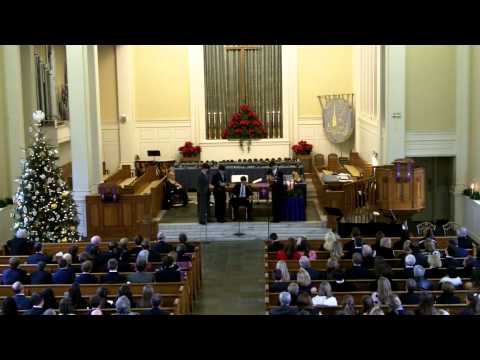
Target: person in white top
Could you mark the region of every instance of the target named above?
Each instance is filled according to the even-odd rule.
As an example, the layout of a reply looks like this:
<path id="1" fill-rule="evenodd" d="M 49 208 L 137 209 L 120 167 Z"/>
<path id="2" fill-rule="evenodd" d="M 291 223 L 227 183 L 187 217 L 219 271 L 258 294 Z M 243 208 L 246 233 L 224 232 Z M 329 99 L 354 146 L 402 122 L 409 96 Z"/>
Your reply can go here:
<path id="1" fill-rule="evenodd" d="M 312 302 L 314 306 L 319 306 L 334 307 L 338 306 L 338 304 L 337 300 L 332 294 L 332 290 L 329 282 L 327 281 L 322 281 L 319 287 L 318 294 L 312 298 Z M 316 293 L 316 289 L 314 287 L 311 291 L 315 294 Z"/>
<path id="2" fill-rule="evenodd" d="M 453 267 L 449 267 L 447 270 L 447 275 L 440 279 L 440 284 L 444 283 L 445 282 L 449 282 L 453 284 L 456 288 L 460 287 L 463 283 L 462 279 L 458 276 L 455 268 Z"/>

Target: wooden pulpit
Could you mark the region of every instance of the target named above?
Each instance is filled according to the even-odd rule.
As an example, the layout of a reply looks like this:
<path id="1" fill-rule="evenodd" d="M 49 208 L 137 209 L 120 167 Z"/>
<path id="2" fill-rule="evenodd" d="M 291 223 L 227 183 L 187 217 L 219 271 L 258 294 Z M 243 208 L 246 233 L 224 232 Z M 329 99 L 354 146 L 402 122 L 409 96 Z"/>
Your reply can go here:
<path id="1" fill-rule="evenodd" d="M 415 213 L 422 212 L 425 208 L 425 169 L 421 167 L 415 166 L 415 162 L 411 159 L 400 159 L 394 161 L 393 164 L 389 165 L 375 167 L 376 189 L 376 206 L 378 210 L 387 213 L 393 212 L 401 216 L 407 217 Z"/>

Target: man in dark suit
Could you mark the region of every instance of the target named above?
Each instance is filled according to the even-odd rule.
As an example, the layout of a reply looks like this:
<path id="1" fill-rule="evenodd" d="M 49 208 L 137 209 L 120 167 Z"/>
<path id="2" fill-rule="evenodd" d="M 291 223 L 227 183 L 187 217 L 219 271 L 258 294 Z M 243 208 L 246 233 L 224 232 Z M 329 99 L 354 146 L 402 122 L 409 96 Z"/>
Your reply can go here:
<path id="1" fill-rule="evenodd" d="M 308 257 L 306 256 L 301 256 L 301 258 L 299 260 L 299 266 L 304 269 L 309 273 L 311 280 L 320 280 L 321 278 L 321 273 L 310 266 L 310 261 Z"/>
<path id="2" fill-rule="evenodd" d="M 238 217 L 238 210 L 239 206 L 245 206 L 247 210 L 247 220 L 252 222 L 252 204 L 250 199 L 253 194 L 251 190 L 248 186 L 245 175 L 240 178 L 241 183 L 235 185 L 232 191 L 233 198 L 231 200 L 231 204 L 234 210 L 234 221 L 237 221 Z"/>
<path id="3" fill-rule="evenodd" d="M 401 300 L 404 305 L 418 305 L 420 302 L 420 296 L 416 293 L 415 292 L 417 289 L 417 284 L 415 280 L 416 279 L 411 278 L 406 280 L 406 290 L 408 291 L 400 296 Z"/>
<path id="4" fill-rule="evenodd" d="M 181 282 L 181 273 L 180 271 L 174 262 L 173 258 L 169 256 L 166 256 L 164 261 L 161 267 L 155 274 L 155 282 Z"/>
<path id="5" fill-rule="evenodd" d="M 272 315 L 297 315 L 299 314 L 298 309 L 290 306 L 291 301 L 291 297 L 290 293 L 286 292 L 283 292 L 279 294 L 279 299 L 280 307 L 275 308 L 270 311 L 271 316 Z"/>
<path id="6" fill-rule="evenodd" d="M 129 250 L 129 254 L 131 258 L 136 257 L 141 250 L 143 250 L 142 244 L 143 240 L 143 237 L 140 235 L 138 235 L 133 238 L 134 244 L 135 242 L 135 247 Z"/>
<path id="7" fill-rule="evenodd" d="M 415 265 L 414 270 L 414 274 L 415 280 L 417 284 L 417 290 L 422 290 L 431 291 L 433 288 L 433 283 L 429 280 L 424 278 L 425 274 L 425 270 L 423 266 L 419 265 Z"/>
<path id="8" fill-rule="evenodd" d="M 75 280 L 75 283 L 82 284 L 94 284 L 98 283 L 98 281 L 97 277 L 91 274 L 91 272 L 93 268 L 93 263 L 89 260 L 85 260 L 81 265 L 81 267 L 82 273 L 77 276 Z"/>
<path id="9" fill-rule="evenodd" d="M 14 238 L 6 242 L 6 244 L 9 251 L 9 255 L 15 256 L 26 255 L 30 255 L 32 248 L 32 243 L 27 239 L 28 235 L 27 231 L 24 229 L 18 229 Z"/>
<path id="10" fill-rule="evenodd" d="M 273 222 L 280 222 L 282 213 L 282 202 L 285 196 L 285 189 L 283 176 L 283 172 L 279 170 L 277 165 L 273 161 L 270 165 L 272 169 L 271 172 L 272 179 L 271 183 L 272 199 L 272 212 Z"/>
<path id="11" fill-rule="evenodd" d="M 462 257 L 466 257 L 468 254 L 468 250 L 465 249 L 458 246 L 458 240 L 456 239 L 451 239 L 449 240 L 448 251 L 449 255 L 454 257 L 457 258 Z"/>
<path id="12" fill-rule="evenodd" d="M 114 284 L 119 283 L 123 283 L 127 280 L 123 276 L 118 273 L 118 261 L 115 259 L 110 259 L 107 264 L 108 272 L 107 274 L 103 275 L 101 279 L 101 283 Z"/>
<path id="13" fill-rule="evenodd" d="M 152 307 L 151 309 L 144 312 L 143 315 L 168 315 L 170 314 L 166 311 L 160 308 L 160 307 L 162 303 L 162 298 L 160 294 L 154 294 L 151 299 L 151 303 Z"/>
<path id="14" fill-rule="evenodd" d="M 357 290 L 356 287 L 353 282 L 349 282 L 345 281 L 345 277 L 344 272 L 340 269 L 339 269 L 334 272 L 334 277 L 335 281 L 331 283 L 331 287 L 333 292 L 353 292 Z"/>
<path id="15" fill-rule="evenodd" d="M 25 315 L 42 315 L 45 310 L 43 308 L 44 302 L 43 297 L 40 293 L 35 293 L 31 295 L 31 300 L 33 307 L 25 312 Z"/>
<path id="16" fill-rule="evenodd" d="M 225 187 L 227 184 L 227 180 L 225 172 L 225 168 L 224 165 L 219 165 L 217 173 L 213 175 L 211 184 L 212 184 L 214 188 L 213 193 L 215 201 L 215 214 L 217 222 L 221 223 L 225 222 L 226 197 Z"/>
<path id="17" fill-rule="evenodd" d="M 31 284 L 33 285 L 48 284 L 52 284 L 53 282 L 52 275 L 49 271 L 45 271 L 46 263 L 42 261 L 39 261 L 37 265 L 37 271 L 31 273 Z"/>
<path id="18" fill-rule="evenodd" d="M 184 233 L 180 233 L 179 236 L 179 242 L 185 246 L 185 252 L 189 253 L 193 253 L 195 250 L 195 246 L 189 243 L 188 242 L 188 238 L 186 234 Z"/>
<path id="19" fill-rule="evenodd" d="M 357 252 L 355 252 L 352 256 L 352 267 L 346 270 L 345 278 L 350 279 L 367 279 L 371 277 L 370 273 L 367 269 L 362 266 L 363 260 L 363 258 L 361 254 Z"/>
<path id="20" fill-rule="evenodd" d="M 210 202 L 209 181 L 208 172 L 210 167 L 205 162 L 202 166 L 197 182 L 197 206 L 198 218 L 199 224 L 205 225 L 208 219 L 208 215 Z"/>
<path id="21" fill-rule="evenodd" d="M 42 250 L 43 246 L 42 243 L 39 242 L 35 243 L 34 248 L 35 253 L 31 255 L 27 258 L 27 263 L 30 264 L 36 264 L 41 261 L 48 263 L 51 261 L 51 258 L 43 253 Z"/>
<path id="22" fill-rule="evenodd" d="M 67 260 L 66 260 L 62 258 L 59 262 L 59 269 L 53 273 L 52 277 L 53 283 L 58 284 L 72 284 L 75 280 L 76 277 L 74 269 L 70 266 L 68 264 Z"/>
<path id="23" fill-rule="evenodd" d="M 12 285 L 12 289 L 15 294 L 13 298 L 17 306 L 18 311 L 19 310 L 26 310 L 31 308 L 32 306 L 31 302 L 24 294 L 24 286 L 18 281 Z"/>
<path id="24" fill-rule="evenodd" d="M 17 281 L 19 281 L 23 284 L 27 284 L 30 282 L 27 274 L 24 270 L 19 268 L 20 263 L 19 258 L 13 257 L 9 259 L 9 269 L 7 269 L 3 272 L 2 281 L 4 285 L 11 285 Z"/>
<path id="25" fill-rule="evenodd" d="M 94 235 L 91 239 L 89 244 L 86 246 L 85 251 L 88 253 L 92 253 L 93 249 L 98 248 L 99 248 L 100 244 L 102 240 L 100 236 L 96 235 Z"/>
<path id="26" fill-rule="evenodd" d="M 162 232 L 158 232 L 157 235 L 157 241 L 153 247 L 151 252 L 155 252 L 158 255 L 169 253 L 171 250 L 172 252 L 172 246 L 168 243 L 165 240 L 165 236 Z"/>
<path id="27" fill-rule="evenodd" d="M 269 246 L 268 247 L 268 252 L 276 252 L 284 249 L 284 246 L 282 242 L 278 239 L 278 235 L 275 233 L 271 233 L 269 237 L 271 242 Z"/>
<path id="28" fill-rule="evenodd" d="M 455 259 L 457 253 L 456 249 L 452 246 L 449 245 L 445 252 L 445 256 L 446 255 L 444 259 L 442 259 L 442 267 L 446 268 L 453 267 L 458 267 L 463 266 L 462 261 L 460 260 Z"/>

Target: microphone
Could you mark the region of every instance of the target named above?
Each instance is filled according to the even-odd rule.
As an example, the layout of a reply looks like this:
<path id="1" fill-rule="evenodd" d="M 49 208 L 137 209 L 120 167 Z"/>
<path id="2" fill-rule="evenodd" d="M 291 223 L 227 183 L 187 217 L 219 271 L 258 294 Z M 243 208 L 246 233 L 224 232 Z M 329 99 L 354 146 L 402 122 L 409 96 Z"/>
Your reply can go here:
<path id="1" fill-rule="evenodd" d="M 390 214 L 391 212 L 392 217 L 396 223 L 397 219 L 392 209 L 390 209 Z"/>

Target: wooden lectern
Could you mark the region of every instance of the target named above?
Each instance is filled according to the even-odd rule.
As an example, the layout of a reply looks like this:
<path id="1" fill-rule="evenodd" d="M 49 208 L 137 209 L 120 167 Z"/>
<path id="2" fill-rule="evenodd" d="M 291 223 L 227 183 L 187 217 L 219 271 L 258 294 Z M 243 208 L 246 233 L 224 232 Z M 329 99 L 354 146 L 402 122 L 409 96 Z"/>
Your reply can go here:
<path id="1" fill-rule="evenodd" d="M 376 183 L 376 206 L 381 213 L 388 214 L 394 213 L 403 218 L 408 217 L 425 209 L 425 168 L 417 167 L 412 159 L 399 159 L 394 161 L 392 165 L 379 166 L 374 168 Z"/>

